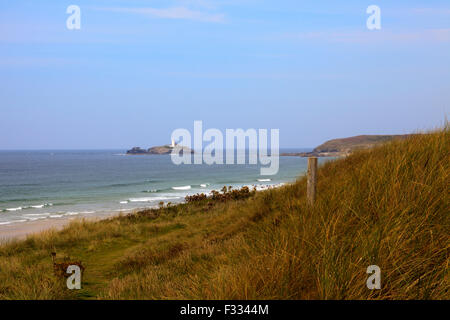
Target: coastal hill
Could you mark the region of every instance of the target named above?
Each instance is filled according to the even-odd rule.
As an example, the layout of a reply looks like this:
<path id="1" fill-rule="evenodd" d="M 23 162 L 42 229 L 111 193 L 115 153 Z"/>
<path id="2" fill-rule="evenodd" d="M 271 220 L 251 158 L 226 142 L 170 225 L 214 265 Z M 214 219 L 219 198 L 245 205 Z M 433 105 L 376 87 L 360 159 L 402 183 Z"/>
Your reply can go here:
<path id="1" fill-rule="evenodd" d="M 326 162 L 317 171 L 317 199 L 312 207 L 306 200 L 307 180 L 301 175 L 297 181 L 279 188 L 259 192 L 231 193 L 228 198 L 216 193 L 211 196 L 193 196 L 184 203 L 176 205 L 161 204 L 160 208 L 144 210 L 99 221 L 74 220 L 61 231 L 52 230 L 0 246 L 0 299 L 213 299 L 217 300 L 312 299 L 380 300 L 417 299 L 448 299 L 450 290 L 448 275 L 448 227 L 450 223 L 447 194 L 450 169 L 450 131 L 447 125 L 443 130 L 427 134 L 414 135 Z M 55 262 L 80 261 L 84 267 L 81 290 L 67 290 L 65 277 L 53 275 L 52 251 L 56 253 Z M 365 284 L 368 279 L 367 268 L 373 264 L 381 269 L 381 290 L 369 290 Z"/>
<path id="2" fill-rule="evenodd" d="M 281 156 L 293 156 L 308 157 L 312 156 L 321 157 L 326 157 L 347 156 L 352 152 L 356 150 L 367 149 L 379 144 L 393 140 L 398 139 L 402 139 L 406 138 L 411 135 L 361 135 L 350 137 L 330 140 L 316 147 L 312 152 L 298 153 L 282 153 Z"/>

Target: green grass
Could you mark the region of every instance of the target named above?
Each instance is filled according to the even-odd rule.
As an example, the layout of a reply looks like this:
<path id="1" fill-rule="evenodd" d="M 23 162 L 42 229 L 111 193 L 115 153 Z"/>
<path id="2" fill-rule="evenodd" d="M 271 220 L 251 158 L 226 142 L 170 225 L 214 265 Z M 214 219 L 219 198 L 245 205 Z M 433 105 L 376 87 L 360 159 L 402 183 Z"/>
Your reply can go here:
<path id="1" fill-rule="evenodd" d="M 448 273 L 450 224 L 449 205 L 449 131 L 447 127 L 429 134 L 415 135 L 401 141 L 394 141 L 372 149 L 355 153 L 349 157 L 325 163 L 318 171 L 318 198 L 313 208 L 306 204 L 306 180 L 302 177 L 293 184 L 278 189 L 255 193 L 246 199 L 210 200 L 206 199 L 96 222 L 74 221 L 62 231 L 49 231 L 15 242 L 0 246 L 0 299 L 448 299 L 450 286 Z M 81 260 L 86 269 L 82 281 L 82 289 L 71 291 L 65 288 L 65 281 L 53 275 L 52 250 L 60 258 L 67 256 L 75 260 Z M 366 286 L 366 267 L 377 264 L 381 269 L 382 290 L 368 290 Z"/>

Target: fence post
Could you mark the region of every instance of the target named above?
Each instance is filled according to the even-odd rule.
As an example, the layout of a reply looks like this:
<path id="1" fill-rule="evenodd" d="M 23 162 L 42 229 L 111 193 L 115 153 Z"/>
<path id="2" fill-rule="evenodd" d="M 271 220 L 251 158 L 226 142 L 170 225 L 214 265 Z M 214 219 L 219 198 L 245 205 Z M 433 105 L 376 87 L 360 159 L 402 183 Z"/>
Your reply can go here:
<path id="1" fill-rule="evenodd" d="M 318 161 L 317 157 L 309 157 L 308 159 L 307 180 L 307 195 L 308 203 L 313 206 L 315 201 L 316 195 L 317 173 L 317 167 Z"/>

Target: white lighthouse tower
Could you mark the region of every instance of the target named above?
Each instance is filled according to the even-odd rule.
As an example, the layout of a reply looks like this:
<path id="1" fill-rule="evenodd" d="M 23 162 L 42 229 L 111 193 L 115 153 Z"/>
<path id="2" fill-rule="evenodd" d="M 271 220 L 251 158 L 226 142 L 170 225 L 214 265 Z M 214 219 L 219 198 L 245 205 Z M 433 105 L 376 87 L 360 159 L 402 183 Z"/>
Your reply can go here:
<path id="1" fill-rule="evenodd" d="M 174 148 L 175 146 L 175 141 L 173 138 L 171 141 L 171 147 Z"/>

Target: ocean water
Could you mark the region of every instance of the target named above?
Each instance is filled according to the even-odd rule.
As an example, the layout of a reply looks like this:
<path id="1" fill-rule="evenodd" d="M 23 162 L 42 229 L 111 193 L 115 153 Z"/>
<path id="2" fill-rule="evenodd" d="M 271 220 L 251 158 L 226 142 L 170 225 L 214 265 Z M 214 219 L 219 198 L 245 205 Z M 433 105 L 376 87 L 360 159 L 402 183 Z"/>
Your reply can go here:
<path id="1" fill-rule="evenodd" d="M 262 188 L 292 181 L 306 172 L 307 159 L 298 157 L 280 157 L 280 168 L 278 174 L 273 176 L 260 176 L 260 165 L 173 165 L 169 155 L 125 155 L 123 150 L 100 150 L 98 151 L 0 151 L 0 225 L 9 225 L 45 219 L 64 219 L 70 217 L 78 217 L 107 216 L 137 209 L 157 206 L 161 201 L 175 203 L 183 201 L 186 195 L 221 189 L 224 185 L 238 187 L 246 185 Z M 292 152 L 309 151 L 309 149 L 297 149 L 293 150 L 281 150 L 281 152 Z"/>

